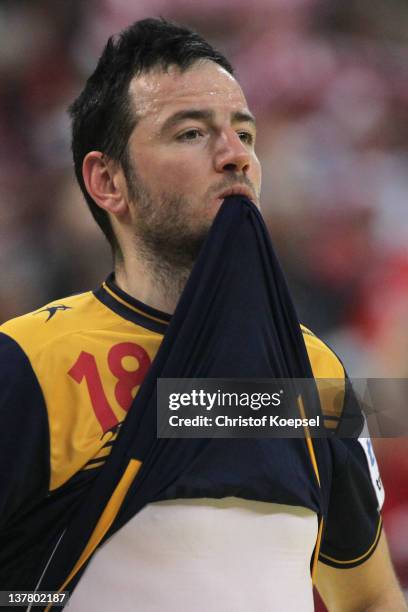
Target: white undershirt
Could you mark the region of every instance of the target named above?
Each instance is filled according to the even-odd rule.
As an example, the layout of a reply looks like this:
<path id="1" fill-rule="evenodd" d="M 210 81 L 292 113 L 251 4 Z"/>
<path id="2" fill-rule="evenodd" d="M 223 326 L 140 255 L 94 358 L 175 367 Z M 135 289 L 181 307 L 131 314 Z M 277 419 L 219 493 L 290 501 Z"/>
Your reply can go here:
<path id="1" fill-rule="evenodd" d="M 72 596 L 69 606 L 70 612 L 242 612 L 262 611 L 309 612 L 314 611 L 310 570 L 310 561 L 317 538 L 317 515 L 310 510 L 299 507 L 244 500 L 230 497 L 222 499 L 171 500 L 148 505 L 100 548 L 94 557 Z"/>

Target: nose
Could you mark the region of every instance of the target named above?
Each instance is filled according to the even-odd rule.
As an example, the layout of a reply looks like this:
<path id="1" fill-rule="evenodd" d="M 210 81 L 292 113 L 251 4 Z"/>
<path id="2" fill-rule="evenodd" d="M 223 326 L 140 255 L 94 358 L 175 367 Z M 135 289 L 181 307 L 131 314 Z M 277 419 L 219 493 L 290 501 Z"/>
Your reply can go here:
<path id="1" fill-rule="evenodd" d="M 221 173 L 230 172 L 241 173 L 246 174 L 249 170 L 251 158 L 250 152 L 245 144 L 241 140 L 239 136 L 233 129 L 221 133 L 214 158 L 214 163 L 216 171 Z"/>

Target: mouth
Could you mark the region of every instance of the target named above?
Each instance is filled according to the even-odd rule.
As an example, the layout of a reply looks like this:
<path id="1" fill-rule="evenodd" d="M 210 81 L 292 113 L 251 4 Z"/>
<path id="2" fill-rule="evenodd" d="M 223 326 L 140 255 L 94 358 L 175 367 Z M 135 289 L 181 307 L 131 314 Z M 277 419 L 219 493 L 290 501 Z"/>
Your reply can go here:
<path id="1" fill-rule="evenodd" d="M 250 188 L 244 185 L 237 185 L 227 189 L 221 192 L 216 198 L 223 201 L 226 197 L 235 195 L 238 196 L 243 196 L 254 202 L 255 200 L 254 194 Z"/>

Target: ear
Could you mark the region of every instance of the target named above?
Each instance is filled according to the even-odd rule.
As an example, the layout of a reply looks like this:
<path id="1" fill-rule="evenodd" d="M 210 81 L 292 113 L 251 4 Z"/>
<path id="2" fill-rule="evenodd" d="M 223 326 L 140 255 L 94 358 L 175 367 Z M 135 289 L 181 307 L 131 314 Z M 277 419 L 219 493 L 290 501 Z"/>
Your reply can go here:
<path id="1" fill-rule="evenodd" d="M 92 151 L 87 154 L 83 161 L 82 170 L 84 182 L 87 190 L 89 194 L 98 206 L 115 216 L 122 216 L 128 212 L 128 207 L 126 193 L 126 182 L 120 164 L 113 161 L 106 157 L 102 152 L 96 151 Z"/>

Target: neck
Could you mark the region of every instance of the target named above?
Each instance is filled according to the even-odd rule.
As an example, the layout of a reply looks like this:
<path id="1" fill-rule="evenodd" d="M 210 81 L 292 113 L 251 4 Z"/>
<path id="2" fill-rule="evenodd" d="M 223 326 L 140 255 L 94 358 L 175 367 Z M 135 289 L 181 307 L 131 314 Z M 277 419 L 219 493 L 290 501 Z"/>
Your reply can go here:
<path id="1" fill-rule="evenodd" d="M 166 313 L 171 314 L 174 312 L 191 270 L 190 268 L 175 269 L 164 262 L 141 261 L 138 257 L 133 256 L 115 265 L 115 279 L 117 284 L 120 288 L 131 296 L 151 307 Z"/>

